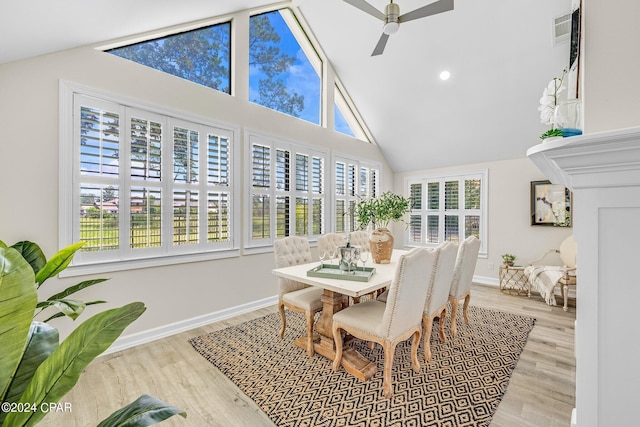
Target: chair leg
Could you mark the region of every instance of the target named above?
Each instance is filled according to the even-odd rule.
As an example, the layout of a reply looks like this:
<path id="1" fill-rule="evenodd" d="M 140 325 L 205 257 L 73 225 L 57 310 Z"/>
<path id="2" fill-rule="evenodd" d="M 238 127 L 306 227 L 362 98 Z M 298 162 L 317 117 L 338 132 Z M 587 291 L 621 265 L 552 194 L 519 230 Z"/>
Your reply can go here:
<path id="1" fill-rule="evenodd" d="M 440 314 L 439 319 L 439 333 L 441 342 L 446 342 L 446 337 L 444 331 L 444 327 L 446 320 L 446 315 L 447 311 L 445 307 Z"/>
<path id="2" fill-rule="evenodd" d="M 472 294 L 468 293 L 465 298 L 465 300 L 463 306 L 463 313 L 465 325 L 469 323 L 468 312 L 468 308 L 470 301 L 471 295 Z"/>
<path id="3" fill-rule="evenodd" d="M 384 359 L 383 382 L 383 390 L 385 398 L 391 398 L 393 395 L 393 387 L 391 373 L 393 363 L 396 344 L 391 342 L 387 341 L 383 343 L 384 351 Z"/>
<path id="4" fill-rule="evenodd" d="M 283 338 L 286 327 L 286 318 L 285 313 L 284 304 L 280 303 L 278 307 L 281 319 L 281 327 L 279 335 L 280 335 L 280 338 Z"/>
<path id="5" fill-rule="evenodd" d="M 450 300 L 452 308 L 451 309 L 451 320 L 450 320 L 452 336 L 453 334 L 454 338 L 457 334 L 457 327 L 456 322 L 458 305 L 459 303 L 458 299 L 454 297 Z"/>
<path id="6" fill-rule="evenodd" d="M 423 316 L 424 330 L 423 338 L 424 346 L 424 351 L 425 361 L 430 361 L 432 357 L 430 347 L 430 337 L 432 329 L 433 323 L 433 318 L 428 318 L 425 316 Z"/>
<path id="7" fill-rule="evenodd" d="M 414 372 L 417 373 L 420 371 L 420 365 L 417 354 L 421 336 L 421 332 L 419 328 L 412 336 L 411 353 L 412 364 Z"/>
<path id="8" fill-rule="evenodd" d="M 306 315 L 307 331 L 307 348 L 308 356 L 311 357 L 314 355 L 313 328 L 314 320 L 314 314 L 312 311 L 308 311 L 304 314 Z"/>
<path id="9" fill-rule="evenodd" d="M 335 346 L 335 355 L 333 363 L 333 370 L 337 372 L 341 364 L 342 354 L 342 349 L 343 345 L 342 341 L 342 335 L 339 328 L 333 327 L 333 334 Z"/>
<path id="10" fill-rule="evenodd" d="M 566 284 L 562 286 L 563 292 L 564 304 L 563 309 L 565 312 L 568 311 L 568 284 L 567 286 Z"/>

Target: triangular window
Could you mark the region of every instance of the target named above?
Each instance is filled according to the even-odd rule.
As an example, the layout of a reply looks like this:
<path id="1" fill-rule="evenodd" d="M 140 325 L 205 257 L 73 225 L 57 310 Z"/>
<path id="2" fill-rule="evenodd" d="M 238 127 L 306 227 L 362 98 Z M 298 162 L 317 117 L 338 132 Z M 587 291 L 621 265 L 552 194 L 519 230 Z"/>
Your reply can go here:
<path id="1" fill-rule="evenodd" d="M 321 70 L 322 62 L 306 37 L 299 24 L 289 9 L 283 9 L 252 16 L 250 20 L 249 75 L 249 100 L 263 106 L 319 125 L 321 121 Z"/>
<path id="2" fill-rule="evenodd" d="M 230 43 L 231 23 L 226 22 L 197 29 L 107 50 L 106 52 L 188 80 L 226 93 L 230 93 L 231 81 L 231 47 Z"/>

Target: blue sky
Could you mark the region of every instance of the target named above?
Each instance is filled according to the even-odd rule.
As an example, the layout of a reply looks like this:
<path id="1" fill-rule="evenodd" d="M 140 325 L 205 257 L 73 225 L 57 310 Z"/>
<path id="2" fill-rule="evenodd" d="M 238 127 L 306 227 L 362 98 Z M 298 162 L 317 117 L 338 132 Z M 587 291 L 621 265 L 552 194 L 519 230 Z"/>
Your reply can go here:
<path id="1" fill-rule="evenodd" d="M 319 125 L 321 118 L 320 112 L 321 104 L 321 83 L 320 78 L 307 58 L 304 52 L 278 11 L 266 14 L 269 18 L 270 22 L 280 37 L 279 49 L 284 53 L 297 58 L 288 70 L 280 76 L 289 90 L 304 96 L 304 108 L 300 114 L 300 118 Z M 264 73 L 255 67 L 250 70 L 249 86 L 250 100 L 258 99 L 258 81 L 264 77 Z M 336 131 L 354 136 L 339 110 L 335 107 L 335 113 Z"/>

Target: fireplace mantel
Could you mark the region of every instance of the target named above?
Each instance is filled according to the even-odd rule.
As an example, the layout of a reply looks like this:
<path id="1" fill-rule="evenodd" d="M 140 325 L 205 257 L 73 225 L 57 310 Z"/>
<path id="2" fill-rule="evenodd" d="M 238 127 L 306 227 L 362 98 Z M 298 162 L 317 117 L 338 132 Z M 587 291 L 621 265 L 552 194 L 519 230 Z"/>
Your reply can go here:
<path id="1" fill-rule="evenodd" d="M 612 131 L 577 136 L 546 142 L 530 148 L 526 154 L 551 182 L 564 185 L 573 190 L 573 229 L 577 247 L 577 306 L 575 339 L 576 351 L 576 421 L 578 427 L 640 425 L 637 407 L 640 397 L 640 336 L 637 332 L 637 313 L 640 308 L 640 289 L 638 265 L 640 258 L 640 126 Z"/>
<path id="2" fill-rule="evenodd" d="M 562 184 L 574 190 L 580 188 L 602 187 L 636 185 L 640 185 L 640 127 L 634 127 L 620 130 L 577 136 L 555 140 L 534 146 L 527 151 L 527 155 L 545 175 L 555 184 Z"/>

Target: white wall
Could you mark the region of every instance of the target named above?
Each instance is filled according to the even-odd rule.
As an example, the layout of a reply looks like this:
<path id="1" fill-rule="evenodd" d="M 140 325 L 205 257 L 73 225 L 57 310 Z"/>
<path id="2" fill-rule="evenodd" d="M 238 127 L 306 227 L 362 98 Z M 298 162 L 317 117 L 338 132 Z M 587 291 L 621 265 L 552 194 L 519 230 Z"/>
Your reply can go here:
<path id="1" fill-rule="evenodd" d="M 528 158 L 513 160 L 472 164 L 446 168 L 399 173 L 395 175 L 394 191 L 406 194 L 405 181 L 409 177 L 455 173 L 464 173 L 468 171 L 488 170 L 489 191 L 488 210 L 488 246 L 487 257 L 478 259 L 475 274 L 480 281 L 496 284 L 498 280 L 498 267 L 502 262 L 501 255 L 508 252 L 518 256 L 517 264 L 524 264 L 537 259 L 550 249 L 555 248 L 572 232 L 572 228 L 530 225 L 530 182 L 547 179 Z M 548 261 L 559 261 L 550 256 Z M 394 230 L 397 236 L 402 231 Z"/>
<path id="2" fill-rule="evenodd" d="M 222 93 L 185 81 L 114 56 L 86 47 L 0 65 L 0 116 L 3 130 L 0 145 L 0 198 L 2 205 L 0 212 L 0 239 L 10 244 L 20 240 L 30 240 L 39 243 L 48 257 L 58 250 L 59 102 L 59 80 L 63 79 L 109 92 L 210 118 L 215 121 L 237 127 L 236 143 L 243 145 L 243 131 L 245 127 L 294 141 L 371 159 L 382 164 L 382 189 L 390 189 L 394 177 L 377 147 Z M 88 308 L 89 313 L 135 301 L 142 301 L 148 306 L 147 312 L 125 331 L 125 335 L 160 327 L 277 295 L 276 283 L 270 271 L 273 267 L 273 254 L 267 253 L 229 259 L 101 274 L 94 277 L 111 277 L 109 281 L 83 291 L 78 297 L 84 300 L 105 299 L 110 304 Z M 45 297 L 91 276 L 50 280 L 42 288 Z M 72 328 L 69 319 L 58 319 L 56 324 L 64 337 Z"/>
<path id="3" fill-rule="evenodd" d="M 583 26 L 584 50 L 582 66 L 582 91 L 584 114 L 584 133 L 591 133 L 637 126 L 640 122 L 640 85 L 637 80 L 640 73 L 640 55 L 638 55 L 638 44 L 640 40 L 640 26 L 638 22 L 640 15 L 640 2 L 636 0 L 618 0 L 611 2 L 588 0 L 582 0 L 584 14 Z"/>

